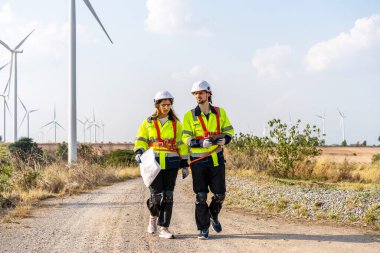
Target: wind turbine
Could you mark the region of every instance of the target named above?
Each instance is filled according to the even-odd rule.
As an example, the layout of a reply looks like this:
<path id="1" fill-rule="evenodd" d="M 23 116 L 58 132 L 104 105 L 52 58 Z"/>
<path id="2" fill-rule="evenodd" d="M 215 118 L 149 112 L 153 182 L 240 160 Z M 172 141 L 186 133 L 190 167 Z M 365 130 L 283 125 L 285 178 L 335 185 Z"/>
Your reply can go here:
<path id="1" fill-rule="evenodd" d="M 345 135 L 345 131 L 344 118 L 348 117 L 346 116 L 338 109 L 337 109 L 340 115 L 340 123 L 342 130 L 342 141 L 345 141 L 346 140 Z"/>
<path id="2" fill-rule="evenodd" d="M 69 164 L 77 160 L 77 126 L 76 122 L 77 118 L 76 97 L 76 8 L 75 6 L 76 0 L 69 0 L 70 6 L 70 10 L 69 14 L 70 24 L 70 61 L 69 88 L 69 116 L 68 129 L 69 127 L 68 136 L 68 162 Z M 83 0 L 86 5 L 103 30 L 110 41 L 113 45 L 113 43 L 110 37 L 101 22 L 91 4 L 89 0 Z"/>
<path id="3" fill-rule="evenodd" d="M 4 143 L 6 140 L 6 109 L 8 110 L 9 114 L 11 114 L 10 111 L 7 101 L 8 95 L 9 97 L 9 91 L 7 95 L 8 84 L 9 84 L 8 82 L 4 90 L 3 94 L 0 95 L 3 99 L 3 110 L 4 114 L 3 119 L 4 117 L 3 126 L 3 137 Z M 0 68 L 0 71 L 8 65 L 10 63 L 8 63 L 4 65 Z"/>
<path id="4" fill-rule="evenodd" d="M 91 140 L 91 131 L 92 127 L 94 127 L 94 131 L 95 137 L 94 139 L 96 144 L 97 140 L 97 134 L 96 129 L 101 127 L 96 123 L 94 111 L 93 109 L 93 119 L 90 123 L 89 121 L 90 124 L 88 128 L 90 129 L 90 142 Z"/>
<path id="5" fill-rule="evenodd" d="M 322 135 L 325 136 L 325 117 L 326 119 L 325 114 L 324 112 L 323 116 L 319 115 L 316 115 L 316 117 L 320 118 L 322 121 Z"/>
<path id="6" fill-rule="evenodd" d="M 21 122 L 20 127 L 21 127 L 26 117 L 27 119 L 27 136 L 29 139 L 29 130 L 30 114 L 39 110 L 27 110 L 26 106 L 24 104 L 20 98 L 19 99 L 19 100 L 22 106 L 25 111 L 25 114 Z"/>
<path id="7" fill-rule="evenodd" d="M 86 124 L 90 122 L 89 121 L 86 117 L 86 120 L 84 121 L 78 119 L 78 123 L 79 121 L 83 126 L 83 139 L 84 137 L 83 142 L 84 144 L 86 140 Z"/>
<path id="8" fill-rule="evenodd" d="M 64 129 L 56 120 L 56 110 L 54 105 L 54 114 L 53 121 L 50 122 L 41 127 L 42 128 L 43 128 L 49 125 L 53 124 L 55 129 L 55 143 L 57 142 L 56 139 L 56 135 L 57 125 L 64 130 Z"/>
<path id="9" fill-rule="evenodd" d="M 11 52 L 11 61 L 10 74 L 7 85 L 10 85 L 11 78 L 12 72 L 13 60 L 14 62 L 14 111 L 14 134 L 13 138 L 15 143 L 17 140 L 17 125 L 18 127 L 17 120 L 17 97 L 18 99 L 17 92 L 17 54 L 23 52 L 23 50 L 19 51 L 18 50 L 26 40 L 34 31 L 34 29 L 13 49 L 11 49 L 7 44 L 0 40 L 0 44 L 2 44 L 5 48 Z"/>

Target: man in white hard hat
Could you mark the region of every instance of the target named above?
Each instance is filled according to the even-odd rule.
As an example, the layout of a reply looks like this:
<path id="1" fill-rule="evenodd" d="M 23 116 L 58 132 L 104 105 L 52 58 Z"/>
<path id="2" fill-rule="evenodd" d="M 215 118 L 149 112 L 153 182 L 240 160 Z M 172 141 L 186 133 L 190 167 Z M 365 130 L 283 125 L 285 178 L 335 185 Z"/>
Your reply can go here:
<path id="1" fill-rule="evenodd" d="M 183 134 L 182 139 L 190 148 L 190 155 L 193 183 L 193 190 L 196 195 L 195 210 L 195 216 L 197 228 L 199 231 L 198 239 L 208 239 L 210 223 L 215 231 L 219 233 L 223 230 L 219 221 L 218 216 L 225 198 L 226 187 L 225 178 L 225 161 L 222 147 L 230 142 L 234 134 L 234 130 L 230 122 L 224 109 L 219 107 L 213 106 L 211 97 L 212 95 L 211 87 L 207 81 L 199 81 L 193 84 L 191 91 L 195 98 L 197 103 L 197 107 L 187 112 L 184 117 L 183 122 Z M 207 194 L 210 190 L 213 194 L 212 200 L 209 206 L 207 202 Z"/>

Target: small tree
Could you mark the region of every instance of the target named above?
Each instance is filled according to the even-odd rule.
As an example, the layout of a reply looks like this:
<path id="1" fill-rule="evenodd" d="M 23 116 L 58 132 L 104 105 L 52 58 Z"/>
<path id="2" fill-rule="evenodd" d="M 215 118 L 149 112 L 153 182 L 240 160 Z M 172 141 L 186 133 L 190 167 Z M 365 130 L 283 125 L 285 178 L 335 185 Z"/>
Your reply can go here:
<path id="1" fill-rule="evenodd" d="M 289 127 L 286 123 L 282 123 L 280 119 L 274 119 L 268 122 L 270 129 L 270 135 L 272 143 L 272 147 L 269 151 L 273 160 L 274 167 L 272 173 L 274 176 L 289 177 L 293 177 L 295 174 L 295 167 L 297 163 L 305 161 L 320 154 L 320 150 L 316 147 L 321 143 L 320 136 L 320 130 L 315 125 L 311 127 L 308 123 L 303 130 L 300 130 L 300 120 L 297 121 L 296 124 Z"/>
<path id="2" fill-rule="evenodd" d="M 341 146 L 346 147 L 347 145 L 347 141 L 345 139 L 343 142 L 342 140 Z"/>
<path id="3" fill-rule="evenodd" d="M 362 146 L 367 146 L 367 143 L 365 139 L 362 144 Z"/>
<path id="4" fill-rule="evenodd" d="M 68 146 L 66 142 L 63 142 L 58 144 L 58 148 L 56 152 L 55 151 L 55 155 L 59 158 L 64 161 L 67 161 L 68 157 Z"/>
<path id="5" fill-rule="evenodd" d="M 42 149 L 38 147 L 37 143 L 36 143 L 30 138 L 22 137 L 24 138 L 21 138 L 17 141 L 16 142 L 9 145 L 8 149 L 15 163 L 16 167 L 21 168 L 23 164 L 24 165 L 35 167 L 39 165 L 43 162 L 43 153 Z"/>

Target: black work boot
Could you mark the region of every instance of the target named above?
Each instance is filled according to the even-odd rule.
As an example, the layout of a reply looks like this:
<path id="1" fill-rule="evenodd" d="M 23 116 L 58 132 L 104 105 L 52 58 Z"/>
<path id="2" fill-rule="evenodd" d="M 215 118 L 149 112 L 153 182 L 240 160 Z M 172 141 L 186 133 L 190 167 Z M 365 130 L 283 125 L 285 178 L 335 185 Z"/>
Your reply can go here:
<path id="1" fill-rule="evenodd" d="M 213 228 L 215 232 L 220 233 L 222 231 L 222 227 L 220 222 L 219 221 L 217 217 L 214 218 L 210 216 L 210 221 Z"/>

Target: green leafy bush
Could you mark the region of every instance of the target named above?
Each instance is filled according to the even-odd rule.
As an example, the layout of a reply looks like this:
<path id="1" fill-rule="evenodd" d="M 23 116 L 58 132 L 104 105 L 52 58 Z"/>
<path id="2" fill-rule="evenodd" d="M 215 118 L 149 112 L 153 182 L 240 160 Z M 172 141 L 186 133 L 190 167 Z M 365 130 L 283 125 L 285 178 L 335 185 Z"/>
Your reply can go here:
<path id="1" fill-rule="evenodd" d="M 317 147 L 322 144 L 324 140 L 321 140 L 320 131 L 316 126 L 310 126 L 308 123 L 302 130 L 300 126 L 301 121 L 299 120 L 293 125 L 289 126 L 278 119 L 274 119 L 268 122 L 270 130 L 269 137 L 259 137 L 248 134 L 243 134 L 235 135 L 229 146 L 227 153 L 231 153 L 228 158 L 231 168 L 253 168 L 259 171 L 266 171 L 268 174 L 279 177 L 302 177 L 311 175 L 312 171 L 310 160 L 314 157 L 320 154 L 320 149 Z M 308 169 L 304 169 L 305 165 L 307 165 Z"/>
<path id="2" fill-rule="evenodd" d="M 55 151 L 55 156 L 60 159 L 64 161 L 67 161 L 68 157 L 68 144 L 65 142 L 58 144 L 58 148 L 56 152 Z"/>
<path id="3" fill-rule="evenodd" d="M 134 159 L 134 152 L 131 150 L 114 150 L 116 151 L 112 151 L 104 156 L 107 164 L 109 165 L 122 166 L 126 166 L 137 165 Z"/>
<path id="4" fill-rule="evenodd" d="M 289 126 L 285 123 L 282 123 L 280 119 L 274 119 L 268 122 L 270 129 L 269 135 L 271 139 L 269 143 L 273 148 L 268 149 L 272 158 L 273 166 L 271 172 L 272 175 L 283 177 L 294 177 L 296 164 L 302 162 L 306 161 L 314 157 L 319 155 L 321 151 L 317 148 L 321 144 L 320 135 L 320 130 L 315 126 L 310 126 L 308 123 L 301 131 L 300 126 L 301 121 L 299 120 L 293 125 Z"/>
<path id="5" fill-rule="evenodd" d="M 376 153 L 378 154 L 374 154 L 372 157 L 372 163 L 376 163 L 380 162 L 380 153 Z"/>
<path id="6" fill-rule="evenodd" d="M 26 166 L 35 168 L 38 167 L 44 163 L 44 157 L 42 149 L 38 147 L 37 143 L 36 143 L 30 138 L 24 137 L 14 143 L 10 144 L 8 147 L 12 160 L 13 164 L 16 168 L 21 169 Z"/>

